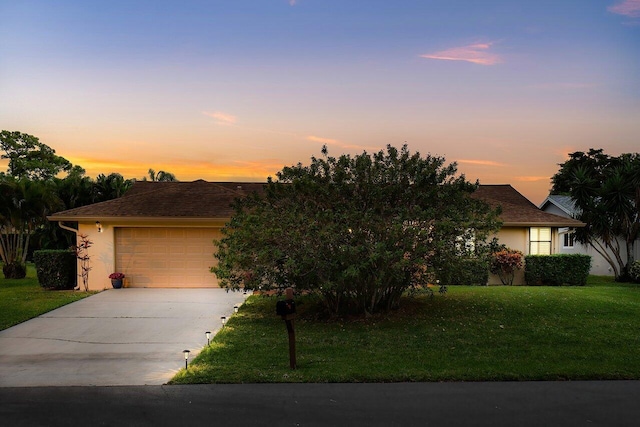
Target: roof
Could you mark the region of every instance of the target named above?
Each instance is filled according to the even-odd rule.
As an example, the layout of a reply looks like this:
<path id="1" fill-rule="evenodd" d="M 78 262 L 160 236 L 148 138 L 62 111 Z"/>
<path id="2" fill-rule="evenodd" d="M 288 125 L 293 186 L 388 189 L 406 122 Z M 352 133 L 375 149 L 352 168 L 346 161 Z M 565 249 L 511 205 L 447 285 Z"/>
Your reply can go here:
<path id="1" fill-rule="evenodd" d="M 569 216 L 573 217 L 577 212 L 574 201 L 570 196 L 560 195 L 549 195 L 542 203 L 539 209 L 543 209 L 550 204 L 554 205 L 558 208 L 564 212 Z"/>
<path id="2" fill-rule="evenodd" d="M 84 206 L 56 213 L 48 218 L 53 221 L 71 221 L 115 219 L 218 219 L 226 219 L 231 217 L 233 213 L 232 203 L 236 198 L 245 196 L 252 192 L 262 191 L 266 183 L 222 182 L 209 182 L 202 180 L 190 182 L 161 182 L 139 181 L 135 182 L 130 190 L 121 197 L 107 201 Z"/>
<path id="3" fill-rule="evenodd" d="M 262 192 L 266 183 L 222 182 L 210 182 L 200 180 L 191 182 L 159 182 L 137 181 L 125 195 L 119 198 L 60 212 L 47 218 L 53 221 L 91 221 L 112 219 L 125 220 L 213 220 L 230 218 L 233 213 L 232 203 L 238 197 L 243 197 L 253 192 Z M 484 200 L 493 207 L 502 206 L 501 218 L 504 226 L 540 226 L 573 227 L 584 226 L 581 222 L 542 211 L 510 185 L 481 185 L 472 196 Z"/>
<path id="4" fill-rule="evenodd" d="M 521 194 L 510 185 L 481 185 L 472 196 L 480 199 L 486 202 L 493 207 L 502 206 L 502 212 L 500 217 L 503 222 L 503 226 L 541 226 L 564 227 L 581 227 L 585 224 L 576 220 L 545 212 L 540 209 Z"/>

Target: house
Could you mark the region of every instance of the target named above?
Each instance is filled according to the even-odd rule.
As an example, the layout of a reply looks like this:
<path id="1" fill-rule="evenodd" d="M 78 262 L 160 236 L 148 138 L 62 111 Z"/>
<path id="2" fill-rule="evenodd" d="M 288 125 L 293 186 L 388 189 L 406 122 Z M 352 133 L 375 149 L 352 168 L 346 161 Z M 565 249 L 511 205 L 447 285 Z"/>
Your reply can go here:
<path id="1" fill-rule="evenodd" d="M 138 182 L 122 197 L 57 213 L 47 219 L 59 223 L 62 228 L 87 236 L 94 243 L 89 250 L 92 268 L 89 275 L 89 288 L 98 290 L 110 287 L 109 274 L 118 271 L 126 275 L 126 287 L 217 287 L 217 278 L 208 270 L 215 262 L 213 240 L 222 238 L 221 229 L 233 214 L 232 203 L 235 198 L 262 191 L 265 183 L 208 182 L 200 180 L 192 182 Z M 501 243 L 527 254 L 557 253 L 556 242 L 559 228 L 581 226 L 580 221 L 543 212 L 509 185 L 483 185 L 473 194 L 494 206 L 502 206 L 503 227 L 497 235 Z M 499 279 L 492 277 L 492 283 Z M 521 276 L 518 283 L 524 282 Z"/>
<path id="2" fill-rule="evenodd" d="M 590 246 L 582 244 L 574 240 L 572 230 L 567 228 L 563 228 L 559 230 L 557 246 L 558 244 L 559 253 L 574 254 L 586 254 L 592 256 L 592 261 L 590 274 L 597 275 L 609 275 L 613 277 L 614 273 L 610 265 L 601 254 Z M 569 218 L 576 218 L 579 212 L 570 196 L 558 195 L 550 195 L 540 204 L 540 209 L 546 212 Z M 620 238 L 621 254 L 624 260 L 626 258 L 626 248 L 623 240 Z M 635 245 L 635 259 L 640 259 L 640 240 Z"/>
<path id="3" fill-rule="evenodd" d="M 493 207 L 500 206 L 502 210 L 500 217 L 502 221 L 502 227 L 496 236 L 501 244 L 520 251 L 525 255 L 545 255 L 562 253 L 559 243 L 560 236 L 567 230 L 577 227 L 581 227 L 585 224 L 569 217 L 543 211 L 527 199 L 510 185 L 481 185 L 473 196 L 482 199 Z M 524 274 L 521 270 L 515 277 L 514 284 L 524 284 Z M 501 280 L 496 276 L 492 275 L 489 280 L 489 284 L 499 284 Z"/>
<path id="4" fill-rule="evenodd" d="M 63 228 L 88 236 L 94 245 L 89 249 L 92 268 L 89 275 L 89 289 L 100 290 L 111 287 L 108 275 L 116 271 L 125 273 L 125 285 L 132 287 L 217 287 L 217 278 L 208 270 L 215 263 L 213 239 L 221 239 L 221 228 L 232 218 L 232 201 L 255 191 L 262 191 L 264 183 L 198 182 L 153 182 L 139 181 L 122 197 L 57 213 L 47 218 L 51 221 L 57 221 Z M 70 223 L 77 223 L 77 229 L 70 227 Z"/>

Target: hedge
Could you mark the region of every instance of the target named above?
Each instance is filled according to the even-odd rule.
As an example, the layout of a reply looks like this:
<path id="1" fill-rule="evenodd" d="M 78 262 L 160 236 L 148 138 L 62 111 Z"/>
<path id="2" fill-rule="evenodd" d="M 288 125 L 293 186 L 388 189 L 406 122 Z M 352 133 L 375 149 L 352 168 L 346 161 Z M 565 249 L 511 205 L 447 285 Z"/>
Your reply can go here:
<path id="1" fill-rule="evenodd" d="M 555 254 L 553 255 L 529 255 L 525 257 L 525 281 L 527 285 L 577 285 L 581 286 L 586 285 L 591 265 L 591 256 L 582 254 Z"/>
<path id="2" fill-rule="evenodd" d="M 489 262 L 485 259 L 477 258 L 479 259 L 464 259 L 447 269 L 438 273 L 438 278 L 442 285 L 487 285 L 489 276 Z"/>
<path id="3" fill-rule="evenodd" d="M 56 290 L 73 289 L 76 285 L 77 269 L 76 256 L 74 252 L 69 250 L 39 250 L 34 252 L 33 258 L 39 283 L 43 288 Z"/>

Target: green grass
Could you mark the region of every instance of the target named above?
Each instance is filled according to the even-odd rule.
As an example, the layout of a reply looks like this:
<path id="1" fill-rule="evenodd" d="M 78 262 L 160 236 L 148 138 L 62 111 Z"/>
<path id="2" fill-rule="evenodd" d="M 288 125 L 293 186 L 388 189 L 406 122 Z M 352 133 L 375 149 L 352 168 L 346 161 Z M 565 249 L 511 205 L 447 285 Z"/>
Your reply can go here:
<path id="1" fill-rule="evenodd" d="M 0 330 L 2 330 L 67 304 L 79 300 L 96 292 L 58 291 L 45 290 L 38 283 L 33 265 L 28 265 L 27 272 L 27 277 L 24 279 L 5 279 L 0 273 Z"/>
<path id="2" fill-rule="evenodd" d="M 317 320 L 318 304 L 308 298 L 299 301 L 296 329 L 298 370 L 289 370 L 287 335 L 284 322 L 275 315 L 274 298 L 251 297 L 206 350 L 191 362 L 188 371 L 182 370 L 172 379 L 173 383 L 338 382 L 534 380 L 640 379 L 640 287 L 636 285 L 621 285 L 594 277 L 592 287 L 450 287 L 447 295 L 404 299 L 401 310 L 363 320 Z"/>

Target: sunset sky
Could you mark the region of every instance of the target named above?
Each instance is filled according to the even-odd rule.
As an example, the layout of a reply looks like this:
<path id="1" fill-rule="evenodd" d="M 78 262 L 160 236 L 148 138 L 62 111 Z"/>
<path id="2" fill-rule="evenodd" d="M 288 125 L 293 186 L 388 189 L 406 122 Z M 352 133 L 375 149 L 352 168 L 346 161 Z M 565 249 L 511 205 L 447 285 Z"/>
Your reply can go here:
<path id="1" fill-rule="evenodd" d="M 141 178 L 149 168 L 172 172 L 180 179 L 263 181 L 287 165 L 307 162 L 326 144 L 331 155 L 377 151 L 390 144 L 455 160 L 467 179 L 485 184 L 511 184 L 537 205 L 548 194 L 549 180 L 570 152 L 602 147 L 610 155 L 640 151 L 640 0 L 186 0 L 176 1 L 0 0 L 0 128 L 35 135 L 60 155 L 85 168 L 90 176 L 118 171 L 128 178 Z"/>

